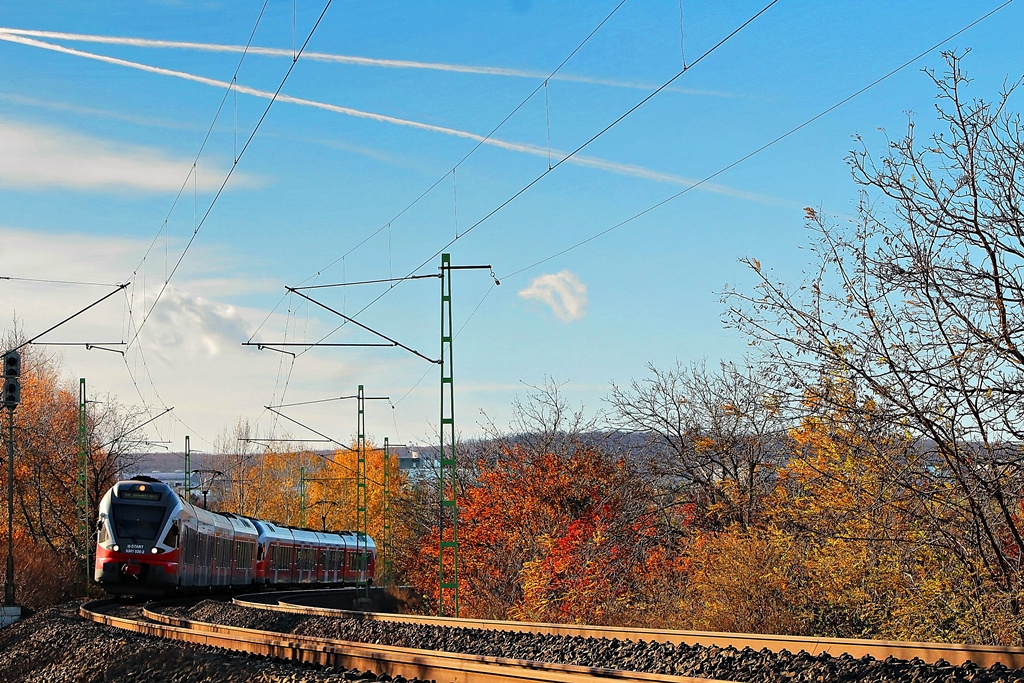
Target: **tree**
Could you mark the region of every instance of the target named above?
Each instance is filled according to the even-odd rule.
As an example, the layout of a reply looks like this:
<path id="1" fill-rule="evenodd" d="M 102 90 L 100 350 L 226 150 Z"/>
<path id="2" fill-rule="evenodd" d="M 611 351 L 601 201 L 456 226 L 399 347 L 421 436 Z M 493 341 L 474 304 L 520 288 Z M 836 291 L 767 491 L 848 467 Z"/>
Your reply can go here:
<path id="1" fill-rule="evenodd" d="M 907 636 L 894 616 L 897 605 L 912 601 L 912 584 L 937 570 L 935 564 L 925 562 L 921 549 L 919 500 L 890 476 L 893 466 L 901 461 L 910 470 L 919 466 L 916 461 L 925 456 L 883 419 L 875 418 L 873 401 L 856 397 L 847 382 L 826 379 L 827 388 L 807 392 L 804 403 L 807 415 L 790 431 L 795 450 L 787 465 L 781 469 L 769 506 L 774 527 L 790 539 L 799 568 L 793 598 L 807 634 L 838 637 Z M 855 412 L 838 409 L 820 399 L 820 395 L 844 394 L 844 403 L 859 406 Z"/>
<path id="2" fill-rule="evenodd" d="M 711 373 L 703 362 L 684 366 L 678 363 L 666 371 L 649 364 L 650 378 L 631 382 L 628 388 L 612 385 L 610 401 L 614 409 L 613 422 L 619 428 L 643 437 L 652 473 L 661 478 L 668 506 L 697 506 L 703 518 L 718 529 L 733 523 L 748 526 L 757 518 L 762 498 L 770 491 L 775 469 L 785 460 L 785 427 L 777 394 L 763 372 L 752 366 L 743 367 L 724 362 L 717 373 Z"/>
<path id="3" fill-rule="evenodd" d="M 15 330 L 6 335 L 3 345 L 7 348 L 22 348 L 21 401 L 14 413 L 14 469 L 16 570 L 17 592 L 28 606 L 38 607 L 59 599 L 68 586 L 53 578 L 74 576 L 76 557 L 82 550 L 83 536 L 80 529 L 77 503 L 79 498 L 78 385 L 63 376 L 59 359 L 31 345 L 25 346 L 20 334 Z M 89 511 L 95 511 L 103 494 L 137 461 L 138 446 L 146 439 L 140 427 L 143 410 L 121 404 L 111 395 L 89 398 L 86 405 L 87 460 L 89 484 L 87 494 Z M 7 490 L 7 466 L 0 468 L 0 490 Z M 6 459 L 8 432 L 5 423 L 0 446 Z M 94 547 L 91 531 L 84 552 L 93 553 Z"/>
<path id="4" fill-rule="evenodd" d="M 517 402 L 511 429 L 475 446 L 477 461 L 473 467 L 459 467 L 465 489 L 459 500 L 460 578 L 460 614 L 485 618 L 504 618 L 601 623 L 621 622 L 653 601 L 649 588 L 662 576 L 648 560 L 666 550 L 649 486 L 630 458 L 612 448 L 603 435 L 590 432 L 593 422 L 583 418 L 582 410 L 570 409 L 556 382 L 549 382 L 522 402 Z M 410 572 L 417 588 L 437 599 L 437 527 L 427 519 Z M 659 565 L 670 571 L 670 562 Z"/>
<path id="5" fill-rule="evenodd" d="M 257 445 L 259 438 L 257 428 L 247 419 L 239 418 L 230 430 L 226 429 L 215 442 L 214 448 L 215 452 L 210 461 L 213 468 L 222 473 L 221 484 L 221 504 L 223 509 L 242 515 L 251 515 L 256 514 L 252 511 L 259 503 L 261 488 L 252 485 L 251 478 L 259 478 L 266 449 Z"/>
<path id="6" fill-rule="evenodd" d="M 928 72 L 938 91 L 937 113 L 942 129 L 922 141 L 917 138 L 912 120 L 904 137 L 889 142 L 887 152 L 876 162 L 863 143 L 849 158 L 855 181 L 863 188 L 855 222 L 850 226 L 835 224 L 817 210 L 806 209 L 808 225 L 817 234 L 815 274 L 799 288 L 781 283 L 753 257 L 745 259 L 758 281 L 754 293 L 726 292 L 731 322 L 760 343 L 784 382 L 800 391 L 825 375 L 845 378 L 857 392 L 826 391 L 819 397 L 836 409 L 855 413 L 863 408 L 848 399 L 865 391 L 873 397 L 873 415 L 915 441 L 930 457 L 917 459 L 913 468 L 897 462 L 886 474 L 918 497 L 928 541 L 935 550 L 955 556 L 965 570 L 981 579 L 973 588 L 975 602 L 1016 616 L 1018 641 L 1024 633 L 1019 596 L 1024 584 L 1020 566 L 1024 544 L 1021 521 L 1024 343 L 1024 128 L 1007 106 L 1015 85 L 1005 89 L 995 101 L 969 100 L 960 55 L 946 53 L 947 73 Z"/>

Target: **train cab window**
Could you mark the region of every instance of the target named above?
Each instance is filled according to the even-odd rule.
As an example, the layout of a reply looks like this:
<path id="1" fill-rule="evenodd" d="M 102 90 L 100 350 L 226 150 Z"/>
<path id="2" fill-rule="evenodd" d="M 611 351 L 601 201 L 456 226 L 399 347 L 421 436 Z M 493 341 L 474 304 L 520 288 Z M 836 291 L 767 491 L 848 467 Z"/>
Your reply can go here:
<path id="1" fill-rule="evenodd" d="M 150 542 L 156 541 L 166 510 L 164 506 L 113 503 L 111 512 L 114 524 L 114 531 L 118 542 L 127 542 L 131 541 Z"/>

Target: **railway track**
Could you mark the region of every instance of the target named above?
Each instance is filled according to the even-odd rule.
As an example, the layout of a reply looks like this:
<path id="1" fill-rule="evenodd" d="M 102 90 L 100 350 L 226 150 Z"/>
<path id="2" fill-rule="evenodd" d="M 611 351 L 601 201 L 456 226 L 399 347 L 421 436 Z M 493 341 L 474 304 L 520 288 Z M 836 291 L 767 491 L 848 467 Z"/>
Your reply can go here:
<path id="1" fill-rule="evenodd" d="M 712 679 L 644 673 L 596 667 L 587 667 L 371 644 L 206 623 L 163 614 L 163 608 L 183 601 L 153 603 L 142 609 L 139 616 L 111 614 L 121 608 L 121 603 L 113 600 L 100 600 L 84 604 L 80 609 L 81 616 L 96 622 L 131 631 L 226 650 L 331 667 L 337 669 L 366 671 L 456 683 L 496 683 L 500 681 L 555 681 L 565 683 L 583 683 L 596 681 L 641 682 L 709 683 Z"/>
<path id="2" fill-rule="evenodd" d="M 350 610 L 353 592 L 307 591 L 289 593 L 265 593 L 234 598 L 233 602 L 206 600 L 193 604 L 176 601 L 150 604 L 130 615 L 119 614 L 114 600 L 85 604 L 80 612 L 92 620 L 146 634 L 237 652 L 360 672 L 446 682 L 507 681 L 641 681 L 787 683 L 794 680 L 817 681 L 841 680 L 864 683 L 934 683 L 956 681 L 983 683 L 1024 682 L 1024 649 L 935 643 L 900 643 L 842 639 L 822 639 L 756 635 L 610 628 L 394 615 Z"/>
<path id="3" fill-rule="evenodd" d="M 802 637 L 736 633 L 613 628 L 593 626 L 463 619 L 353 611 L 325 605 L 337 602 L 338 591 L 305 591 L 254 594 L 236 597 L 233 602 L 244 606 L 306 615 L 348 617 L 386 622 L 557 635 L 673 643 L 679 645 L 699 645 L 726 648 L 798 652 L 803 651 L 815 656 L 825 652 L 835 657 L 845 654 L 858 658 L 868 656 L 880 661 L 891 657 L 903 660 L 917 659 L 930 664 L 943 661 L 955 666 L 970 661 L 982 668 L 1000 664 L 1008 669 L 1024 669 L 1024 648 L 927 642 L 907 642 L 853 639 Z"/>

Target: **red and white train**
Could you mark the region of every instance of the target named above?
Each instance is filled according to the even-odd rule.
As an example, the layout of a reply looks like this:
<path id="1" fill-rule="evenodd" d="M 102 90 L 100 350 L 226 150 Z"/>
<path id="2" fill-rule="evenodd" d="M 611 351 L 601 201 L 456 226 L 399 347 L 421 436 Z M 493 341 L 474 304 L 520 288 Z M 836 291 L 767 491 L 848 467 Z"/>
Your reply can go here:
<path id="1" fill-rule="evenodd" d="M 162 595 L 173 591 L 225 587 L 250 587 L 255 588 L 317 584 L 355 584 L 372 581 L 376 564 L 376 545 L 370 536 L 354 532 L 322 532 L 296 528 L 228 513 L 215 513 L 186 502 L 167 484 L 145 476 L 116 483 L 104 496 L 99 507 L 94 580 L 112 595 Z"/>

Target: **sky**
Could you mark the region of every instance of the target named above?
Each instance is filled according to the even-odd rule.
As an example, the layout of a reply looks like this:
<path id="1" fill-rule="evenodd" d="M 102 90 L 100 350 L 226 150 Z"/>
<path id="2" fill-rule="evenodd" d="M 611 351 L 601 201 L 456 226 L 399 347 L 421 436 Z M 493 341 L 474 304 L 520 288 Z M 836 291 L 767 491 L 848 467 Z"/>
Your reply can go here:
<path id="1" fill-rule="evenodd" d="M 459 434 L 468 439 L 509 424 L 513 404 L 549 381 L 591 415 L 605 409 L 609 387 L 649 377 L 648 366 L 739 360 L 752 351 L 743 335 L 722 325 L 726 287 L 750 291 L 755 279 L 739 259 L 753 256 L 781 282 L 799 283 L 809 265 L 803 206 L 814 206 L 840 223 L 854 216 L 858 193 L 845 160 L 859 136 L 876 157 L 913 119 L 919 136 L 936 130 L 934 86 L 922 69 L 943 70 L 942 49 L 971 50 L 964 61 L 974 97 L 989 99 L 1024 74 L 1019 38 L 1024 4 L 995 1 L 871 2 L 698 2 L 683 0 L 452 2 L 229 1 L 0 2 L 0 330 L 17 330 L 61 359 L 68 379 L 86 378 L 89 394 L 141 407 L 155 419 L 145 427 L 156 447 L 209 451 L 239 419 L 276 438 L 352 440 L 357 432 L 356 387 L 365 386 L 367 436 L 378 444 L 435 442 L 439 420 L 440 286 L 437 276 L 441 252 L 462 268 L 452 273 L 454 413 Z M 378 333 L 409 347 L 339 346 L 383 342 Z"/>

